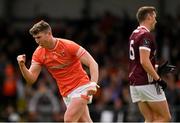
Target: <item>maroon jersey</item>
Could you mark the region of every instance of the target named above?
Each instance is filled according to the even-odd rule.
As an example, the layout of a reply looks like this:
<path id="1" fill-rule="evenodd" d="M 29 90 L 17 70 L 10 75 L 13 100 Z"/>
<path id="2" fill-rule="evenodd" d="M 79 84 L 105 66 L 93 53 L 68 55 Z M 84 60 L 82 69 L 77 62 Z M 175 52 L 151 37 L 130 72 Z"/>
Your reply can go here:
<path id="1" fill-rule="evenodd" d="M 140 49 L 144 49 L 150 51 L 150 59 L 153 66 L 155 66 L 155 56 L 156 52 L 155 39 L 153 36 L 146 27 L 142 26 L 139 26 L 138 28 L 134 30 L 129 39 L 129 64 L 129 77 L 130 85 L 144 85 L 148 84 L 153 81 L 153 78 L 145 71 L 140 63 L 140 56 L 139 51 Z"/>

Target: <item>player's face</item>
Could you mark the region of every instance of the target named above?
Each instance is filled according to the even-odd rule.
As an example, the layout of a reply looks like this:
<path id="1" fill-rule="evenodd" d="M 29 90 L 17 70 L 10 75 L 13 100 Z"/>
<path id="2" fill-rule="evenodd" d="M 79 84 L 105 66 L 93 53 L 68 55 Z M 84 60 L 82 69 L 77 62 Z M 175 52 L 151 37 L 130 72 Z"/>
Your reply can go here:
<path id="1" fill-rule="evenodd" d="M 155 28 L 156 22 L 157 24 L 156 17 L 156 13 L 154 11 L 153 14 L 149 15 L 151 16 L 151 23 L 150 21 L 151 25 L 151 30 L 154 30 Z"/>
<path id="2" fill-rule="evenodd" d="M 47 47 L 48 45 L 49 33 L 47 32 L 39 32 L 38 34 L 34 35 L 33 36 L 37 44 L 38 44 L 43 47 Z"/>

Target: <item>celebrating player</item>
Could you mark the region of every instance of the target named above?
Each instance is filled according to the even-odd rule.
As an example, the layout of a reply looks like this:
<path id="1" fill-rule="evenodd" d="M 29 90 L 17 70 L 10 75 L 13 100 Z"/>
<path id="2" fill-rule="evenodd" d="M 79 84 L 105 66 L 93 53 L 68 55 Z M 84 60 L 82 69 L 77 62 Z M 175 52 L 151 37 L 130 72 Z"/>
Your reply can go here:
<path id="1" fill-rule="evenodd" d="M 167 86 L 165 81 L 163 81 L 157 73 L 155 67 L 155 60 L 156 48 L 155 39 L 151 33 L 150 31 L 151 31 L 155 28 L 156 20 L 156 11 L 155 7 L 151 6 L 143 6 L 138 9 L 136 16 L 139 23 L 139 26 L 132 33 L 129 39 L 129 62 L 130 60 L 129 71 L 130 90 L 132 101 L 133 103 L 137 102 L 140 111 L 144 117 L 145 118 L 145 122 L 166 122 L 170 121 L 171 117 L 167 101 L 165 95 L 164 90 Z"/>
<path id="2" fill-rule="evenodd" d="M 29 69 L 25 66 L 25 54 L 17 56 L 17 60 L 22 74 L 26 81 L 30 83 L 34 83 L 37 79 L 43 66 L 45 66 L 47 69 L 55 79 L 57 83 L 60 92 L 67 107 L 64 117 L 64 122 L 78 122 L 76 121 L 85 122 L 92 122 L 87 104 L 91 101 L 92 95 L 96 93 L 98 85 L 97 86 L 98 76 L 98 65 L 91 55 L 82 47 L 74 42 L 66 39 L 59 38 L 55 38 L 52 33 L 50 25 L 46 22 L 42 20 L 34 25 L 29 31 L 39 46 L 37 48 L 33 53 L 31 65 Z M 90 80 L 87 74 L 84 70 L 82 66 L 84 64 L 89 68 L 90 74 Z"/>

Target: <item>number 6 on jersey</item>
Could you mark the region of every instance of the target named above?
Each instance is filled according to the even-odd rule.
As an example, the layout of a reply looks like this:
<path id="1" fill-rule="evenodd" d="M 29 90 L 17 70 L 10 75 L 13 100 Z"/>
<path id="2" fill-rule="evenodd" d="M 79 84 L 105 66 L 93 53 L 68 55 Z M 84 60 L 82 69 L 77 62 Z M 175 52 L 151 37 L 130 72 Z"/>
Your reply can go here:
<path id="1" fill-rule="evenodd" d="M 135 59 L 135 53 L 132 45 L 134 44 L 134 40 L 131 40 L 130 43 L 130 49 L 129 47 L 130 52 L 129 50 L 130 59 L 133 60 Z"/>

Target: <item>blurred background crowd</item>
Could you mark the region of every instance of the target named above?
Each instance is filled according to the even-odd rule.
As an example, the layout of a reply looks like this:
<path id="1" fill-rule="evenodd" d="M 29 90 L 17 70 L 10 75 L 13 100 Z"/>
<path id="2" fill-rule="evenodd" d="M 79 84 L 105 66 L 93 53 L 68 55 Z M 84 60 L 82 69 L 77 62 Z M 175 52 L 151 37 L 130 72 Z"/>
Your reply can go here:
<path id="1" fill-rule="evenodd" d="M 122 10 L 122 14 L 118 15 L 109 10 L 104 10 L 100 15 L 92 17 L 91 15 L 92 7 L 91 0 L 83 0 L 83 7 L 79 18 L 71 18 L 58 16 L 54 18 L 44 12 L 40 13 L 33 17 L 17 17 L 12 6 L 16 4 L 10 0 L 4 0 L 2 9 L 5 13 L 0 13 L 0 88 L 1 91 L 0 96 L 0 121 L 63 121 L 65 106 L 61 97 L 58 91 L 56 83 L 49 74 L 47 70 L 43 69 L 37 82 L 32 85 L 28 85 L 22 77 L 16 59 L 17 55 L 22 54 L 26 54 L 26 65 L 29 66 L 31 62 L 31 56 L 37 45 L 31 36 L 28 32 L 29 28 L 36 22 L 42 19 L 48 22 L 52 27 L 54 36 L 69 39 L 75 41 L 89 51 L 98 63 L 100 75 L 99 82 L 100 88 L 95 96 L 94 96 L 92 104 L 89 105 L 91 116 L 93 120 L 98 122 L 111 121 L 118 122 L 133 121 L 143 121 L 142 116 L 140 115 L 136 105 L 132 103 L 129 95 L 128 70 L 128 39 L 131 33 L 138 25 L 135 17 L 136 9 L 142 5 L 148 5 L 145 0 L 143 4 L 137 5 L 135 11 L 131 13 L 135 15 L 131 16 L 128 11 Z M 180 38 L 180 14 L 178 10 L 178 5 L 174 14 L 168 13 L 165 12 L 165 1 L 160 1 L 157 3 L 152 0 L 150 5 L 155 5 L 159 11 L 158 23 L 154 32 L 158 46 L 157 59 L 158 63 L 168 60 L 168 62 L 178 67 L 176 71 L 162 77 L 168 82 L 168 87 L 166 90 L 167 99 L 171 110 L 173 121 L 180 121 Z M 41 4 L 34 10 L 39 11 Z M 14 0 L 19 4 L 23 0 Z M 71 0 L 68 0 L 70 5 L 72 6 Z M 102 2 L 107 2 L 107 0 L 99 0 Z M 24 5 L 28 10 L 28 4 Z M 67 11 L 73 11 L 68 7 Z M 122 4 L 123 1 L 116 2 Z M 110 2 L 109 2 L 110 5 L 115 5 Z M 22 11 L 19 7 L 17 10 Z M 133 6 L 134 1 L 131 5 L 132 8 Z"/>

